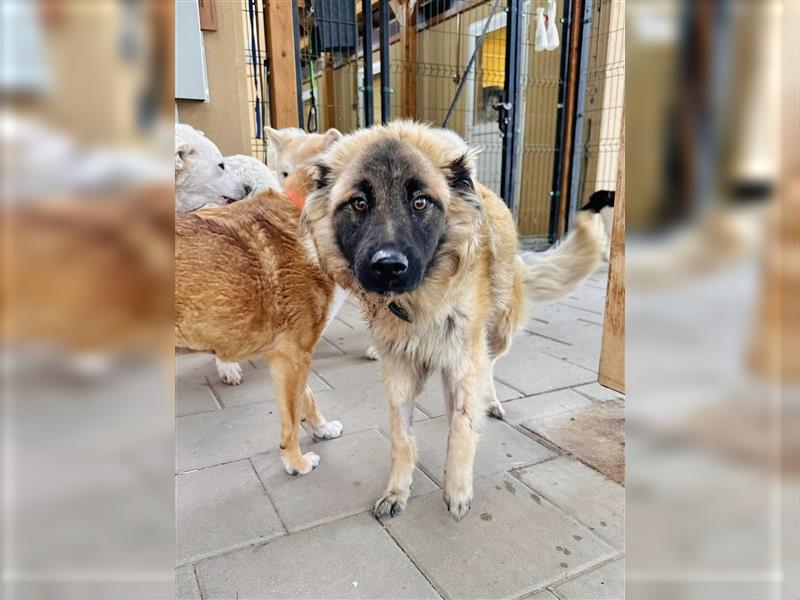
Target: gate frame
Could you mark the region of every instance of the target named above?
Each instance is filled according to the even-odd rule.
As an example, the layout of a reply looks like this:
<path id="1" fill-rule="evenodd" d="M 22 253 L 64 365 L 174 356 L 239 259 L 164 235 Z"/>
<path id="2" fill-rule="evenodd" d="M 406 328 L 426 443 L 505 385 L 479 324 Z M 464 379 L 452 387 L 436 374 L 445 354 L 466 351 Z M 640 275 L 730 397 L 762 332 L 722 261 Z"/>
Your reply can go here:
<path id="1" fill-rule="evenodd" d="M 561 58 L 556 126 L 556 137 L 551 190 L 551 205 L 548 238 L 549 243 L 555 243 L 566 231 L 566 211 L 569 198 L 569 185 L 571 180 L 572 154 L 574 139 L 575 108 L 579 78 L 583 23 L 583 0 L 568 0 L 564 6 L 564 28 L 570 32 L 563 48 Z"/>
<path id="2" fill-rule="evenodd" d="M 498 107 L 498 124 L 503 135 L 500 188 L 501 196 L 511 212 L 514 213 L 514 193 L 517 164 L 517 147 L 522 133 L 518 125 L 520 121 L 521 93 L 520 76 L 521 71 L 522 29 L 523 16 L 521 12 L 522 0 L 508 0 L 506 15 L 505 83 L 504 84 L 503 101 Z"/>

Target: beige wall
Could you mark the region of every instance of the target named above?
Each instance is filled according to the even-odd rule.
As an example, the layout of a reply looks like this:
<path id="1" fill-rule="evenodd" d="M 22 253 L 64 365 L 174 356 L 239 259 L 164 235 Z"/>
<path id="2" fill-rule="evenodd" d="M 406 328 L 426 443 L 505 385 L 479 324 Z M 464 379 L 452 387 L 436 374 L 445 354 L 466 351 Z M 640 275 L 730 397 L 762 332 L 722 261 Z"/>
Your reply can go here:
<path id="1" fill-rule="evenodd" d="M 242 3 L 238 1 L 216 2 L 218 31 L 204 31 L 205 52 L 209 85 L 209 102 L 177 100 L 179 120 L 201 130 L 216 143 L 224 155 L 250 152 L 250 128 L 247 90 L 245 44 Z"/>

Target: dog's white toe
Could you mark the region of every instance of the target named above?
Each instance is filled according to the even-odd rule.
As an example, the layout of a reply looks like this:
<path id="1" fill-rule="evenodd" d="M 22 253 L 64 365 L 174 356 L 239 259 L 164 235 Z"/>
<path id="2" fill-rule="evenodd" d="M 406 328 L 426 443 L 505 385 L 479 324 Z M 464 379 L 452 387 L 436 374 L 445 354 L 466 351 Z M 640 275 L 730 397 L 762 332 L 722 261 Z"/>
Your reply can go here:
<path id="1" fill-rule="evenodd" d="M 313 433 L 314 438 L 319 439 L 332 439 L 340 437 L 343 431 L 343 425 L 338 421 L 329 421 L 318 426 Z"/>
<path id="2" fill-rule="evenodd" d="M 225 362 L 218 359 L 216 361 L 216 365 L 219 377 L 222 382 L 228 385 L 238 385 L 242 382 L 243 376 L 243 372 L 241 366 L 235 362 Z"/>
<path id="3" fill-rule="evenodd" d="M 282 455 L 281 459 L 285 470 L 289 475 L 304 475 L 310 473 L 320 462 L 320 456 L 313 452 L 308 452 L 302 455 L 305 462 L 303 466 L 298 469 L 294 468 Z"/>
<path id="4" fill-rule="evenodd" d="M 378 349 L 374 346 L 369 346 L 365 351 L 365 357 L 371 360 L 380 360 L 380 355 Z"/>

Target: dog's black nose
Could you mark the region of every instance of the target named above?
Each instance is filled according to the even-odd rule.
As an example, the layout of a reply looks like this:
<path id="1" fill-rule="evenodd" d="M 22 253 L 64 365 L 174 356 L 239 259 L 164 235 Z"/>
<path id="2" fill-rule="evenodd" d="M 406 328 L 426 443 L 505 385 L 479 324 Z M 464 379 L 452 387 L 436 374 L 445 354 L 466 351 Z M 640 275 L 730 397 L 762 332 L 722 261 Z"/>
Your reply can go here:
<path id="1" fill-rule="evenodd" d="M 385 281 L 393 280 L 403 274 L 408 268 L 408 261 L 406 256 L 399 251 L 391 250 L 379 250 L 371 258 L 370 265 L 376 276 Z"/>
<path id="2" fill-rule="evenodd" d="M 252 189 L 250 186 L 246 185 L 244 185 L 245 196 L 249 195 L 251 193 Z"/>

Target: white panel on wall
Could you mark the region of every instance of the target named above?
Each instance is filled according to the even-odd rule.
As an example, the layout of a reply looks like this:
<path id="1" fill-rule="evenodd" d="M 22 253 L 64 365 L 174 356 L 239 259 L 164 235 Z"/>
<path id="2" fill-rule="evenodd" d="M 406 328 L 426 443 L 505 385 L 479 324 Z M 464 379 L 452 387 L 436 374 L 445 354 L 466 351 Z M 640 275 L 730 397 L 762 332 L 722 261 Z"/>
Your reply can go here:
<path id="1" fill-rule="evenodd" d="M 198 0 L 176 0 L 175 21 L 176 58 L 175 71 L 175 98 L 180 99 L 200 100 L 208 101 L 209 97 L 203 38 L 200 23 Z"/>

